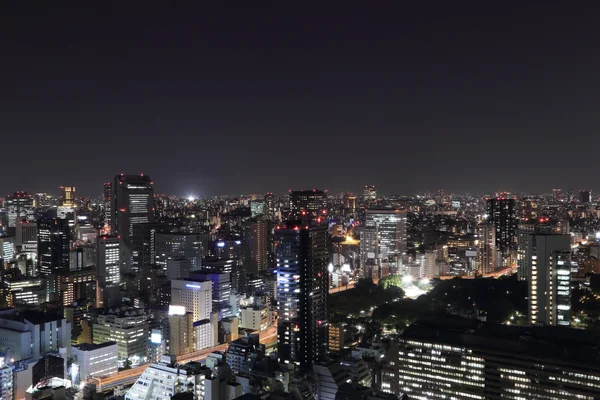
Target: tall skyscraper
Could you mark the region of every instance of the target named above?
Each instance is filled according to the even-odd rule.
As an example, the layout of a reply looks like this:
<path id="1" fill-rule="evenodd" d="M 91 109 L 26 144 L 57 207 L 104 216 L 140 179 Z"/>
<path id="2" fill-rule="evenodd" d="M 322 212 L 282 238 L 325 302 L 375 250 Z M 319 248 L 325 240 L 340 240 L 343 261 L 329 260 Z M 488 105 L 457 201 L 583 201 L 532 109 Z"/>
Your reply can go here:
<path id="1" fill-rule="evenodd" d="M 484 221 L 478 225 L 478 275 L 486 275 L 495 271 L 499 266 L 498 254 L 496 246 L 494 225 L 488 221 Z"/>
<path id="2" fill-rule="evenodd" d="M 266 219 L 270 221 L 274 220 L 275 218 L 275 203 L 273 193 L 269 192 L 265 194 L 264 199 L 264 214 Z"/>
<path id="3" fill-rule="evenodd" d="M 268 259 L 268 242 L 269 222 L 263 218 L 251 220 L 245 223 L 244 232 L 244 237 L 242 243 L 244 247 L 244 255 L 246 266 L 246 273 L 259 274 L 266 270 Z"/>
<path id="4" fill-rule="evenodd" d="M 201 260 L 208 252 L 208 235 L 200 233 L 181 233 L 159 232 L 155 234 L 156 263 L 166 269 L 168 260 L 172 260 L 184 258 L 190 261 L 190 271 L 198 271 L 201 267 Z"/>
<path id="5" fill-rule="evenodd" d="M 169 333 L 169 354 L 172 355 L 179 356 L 193 352 L 195 349 L 195 345 L 193 335 L 193 316 L 191 312 L 186 312 L 179 308 L 171 306 L 168 317 Z"/>
<path id="6" fill-rule="evenodd" d="M 154 202 L 153 183 L 148 175 L 121 175 L 115 176 L 111 194 L 111 208 L 112 212 L 111 217 L 111 230 L 114 235 L 120 235 L 127 243 L 133 234 L 135 225 L 154 222 Z"/>
<path id="7" fill-rule="evenodd" d="M 538 219 L 523 220 L 518 224 L 517 235 L 517 262 L 518 268 L 517 272 L 519 280 L 527 280 L 528 268 L 528 261 L 526 255 L 529 240 L 529 236 L 534 233 L 537 234 L 552 233 L 554 228 L 548 223 L 549 219 L 547 218 L 540 218 Z"/>
<path id="8" fill-rule="evenodd" d="M 209 319 L 212 311 L 212 281 L 180 280 L 171 281 L 171 304 L 175 306 L 184 306 L 186 311 L 192 313 L 193 322 Z"/>
<path id="9" fill-rule="evenodd" d="M 112 206 L 112 183 L 108 182 L 104 184 L 104 192 L 103 196 L 104 202 L 104 227 L 103 229 L 106 234 L 110 233 L 112 225 L 112 217 L 113 213 Z"/>
<path id="10" fill-rule="evenodd" d="M 35 219 L 34 213 L 35 201 L 33 197 L 25 192 L 19 191 L 7 196 L 5 200 L 5 206 L 7 210 L 8 218 L 8 228 L 15 228 L 18 220 L 34 221 Z"/>
<path id="11" fill-rule="evenodd" d="M 70 239 L 71 235 L 68 220 L 57 218 L 43 218 L 38 221 L 38 260 L 39 272 L 44 275 L 66 272 L 70 271 Z"/>
<path id="12" fill-rule="evenodd" d="M 290 208 L 292 217 L 299 217 L 306 214 L 313 215 L 320 215 L 326 212 L 327 207 L 326 202 L 326 195 L 323 191 L 314 189 L 314 190 L 291 191 L 290 196 Z"/>
<path id="13" fill-rule="evenodd" d="M 518 221 L 516 214 L 516 202 L 514 198 L 510 198 L 504 195 L 498 197 L 487 199 L 487 209 L 488 221 L 494 224 L 496 232 L 496 245 L 504 257 L 510 256 L 512 251 L 516 250 L 516 233 Z"/>
<path id="14" fill-rule="evenodd" d="M 99 236 L 97 239 L 97 245 L 96 254 L 97 260 L 96 264 L 97 268 L 98 283 L 102 288 L 106 286 L 118 286 L 120 283 L 120 257 L 121 253 L 120 248 L 120 240 L 118 237 L 104 236 Z"/>
<path id="15" fill-rule="evenodd" d="M 541 324 L 546 325 L 555 325 L 570 326 L 570 273 L 571 269 L 570 252 L 570 235 L 550 234 L 529 234 L 526 256 L 528 267 L 528 285 L 529 289 L 528 300 L 529 322 L 533 325 Z"/>
<path id="16" fill-rule="evenodd" d="M 61 206 L 73 208 L 75 207 L 75 187 L 73 186 L 61 186 L 60 188 L 62 193 L 61 200 Z"/>
<path id="17" fill-rule="evenodd" d="M 368 227 L 375 227 L 376 231 L 376 235 L 370 235 L 371 240 L 377 240 L 377 244 L 372 244 L 369 248 L 377 248 L 376 258 L 386 260 L 399 257 L 406 253 L 407 249 L 407 211 L 400 209 L 367 209 L 365 225 Z"/>
<path id="18" fill-rule="evenodd" d="M 323 356 L 327 352 L 328 329 L 328 275 L 327 266 L 329 262 L 327 243 L 327 222 L 318 220 L 310 221 L 287 221 L 276 228 L 276 254 L 278 273 L 277 291 L 278 295 L 278 356 L 281 363 L 293 363 L 305 370 L 310 369 L 313 363 Z"/>

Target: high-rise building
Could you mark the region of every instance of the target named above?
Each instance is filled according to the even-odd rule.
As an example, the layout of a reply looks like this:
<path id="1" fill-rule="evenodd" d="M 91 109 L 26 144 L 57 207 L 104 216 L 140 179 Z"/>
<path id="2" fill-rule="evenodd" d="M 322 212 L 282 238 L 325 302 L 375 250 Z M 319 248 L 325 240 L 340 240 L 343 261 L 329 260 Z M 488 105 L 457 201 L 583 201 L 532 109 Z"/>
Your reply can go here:
<path id="1" fill-rule="evenodd" d="M 591 190 L 580 190 L 579 195 L 579 197 L 580 203 L 585 204 L 587 204 L 591 202 L 592 200 L 592 194 Z"/>
<path id="2" fill-rule="evenodd" d="M 234 373 L 248 376 L 251 369 L 251 365 L 252 353 L 258 353 L 262 352 L 264 355 L 264 345 L 260 345 L 259 334 L 250 334 L 233 341 L 229 343 L 226 355 L 228 364 Z"/>
<path id="3" fill-rule="evenodd" d="M 552 227 L 548 222 L 550 218 L 541 218 L 537 219 L 530 219 L 521 221 L 518 225 L 517 232 L 517 262 L 518 268 L 517 272 L 519 280 L 527 280 L 528 262 L 526 255 L 527 248 L 530 235 L 536 233 L 542 234 L 554 232 Z"/>
<path id="4" fill-rule="evenodd" d="M 113 235 L 120 235 L 127 243 L 134 234 L 134 226 L 136 225 L 154 222 L 154 202 L 153 183 L 148 175 L 124 175 L 122 174 L 115 177 L 111 192 L 111 231 Z"/>
<path id="5" fill-rule="evenodd" d="M 120 244 L 120 240 L 118 237 L 106 236 L 98 236 L 96 245 L 97 247 L 96 251 L 97 263 L 96 261 L 98 282 L 101 287 L 110 286 L 119 286 L 121 281 L 120 264 L 121 251 Z"/>
<path id="6" fill-rule="evenodd" d="M 266 270 L 268 259 L 268 241 L 269 221 L 262 219 L 257 219 L 246 222 L 244 229 L 244 237 L 242 243 L 244 247 L 244 255 L 247 273 L 255 274 L 259 274 Z"/>
<path id="7" fill-rule="evenodd" d="M 377 248 L 375 257 L 379 259 L 388 260 L 399 257 L 406 253 L 407 249 L 407 211 L 402 209 L 382 209 L 367 209 L 365 225 L 371 229 L 375 227 L 376 235 L 371 233 L 369 237 L 371 241 L 376 241 L 367 246 L 370 248 Z"/>
<path id="8" fill-rule="evenodd" d="M 172 307 L 171 305 L 169 312 L 168 320 L 169 328 L 169 354 L 179 356 L 195 351 L 195 347 L 193 325 L 193 316 L 191 312 L 187 312 L 179 307 Z"/>
<path id="9" fill-rule="evenodd" d="M 499 254 L 496 247 L 495 234 L 496 233 L 494 225 L 488 221 L 484 221 L 478 225 L 478 272 L 479 275 L 486 275 L 495 271 L 500 265 L 498 257 Z"/>
<path id="10" fill-rule="evenodd" d="M 175 306 L 181 306 L 185 307 L 186 312 L 192 312 L 193 322 L 210 319 L 212 308 L 212 300 L 213 296 L 212 281 L 184 280 L 175 280 L 171 282 L 171 304 Z"/>
<path id="11" fill-rule="evenodd" d="M 8 228 L 15 228 L 17 221 L 24 219 L 28 221 L 34 221 L 35 219 L 34 211 L 35 205 L 35 201 L 33 197 L 25 192 L 19 191 L 7 196 L 5 200 L 5 208 L 7 209 L 8 221 Z"/>
<path id="12" fill-rule="evenodd" d="M 37 239 L 38 235 L 37 226 L 37 222 L 26 221 L 24 220 L 19 220 L 16 225 L 15 234 L 15 244 L 18 249 L 22 252 L 27 253 L 35 253 L 37 256 Z"/>
<path id="13" fill-rule="evenodd" d="M 76 206 L 75 203 L 75 187 L 73 186 L 62 186 L 60 187 L 61 191 L 61 206 L 73 208 Z"/>
<path id="14" fill-rule="evenodd" d="M 103 195 L 104 205 L 104 226 L 103 230 L 106 234 L 110 233 L 112 225 L 113 227 L 112 217 L 114 213 L 112 209 L 112 183 L 108 182 L 104 184 L 104 191 Z"/>
<path id="15" fill-rule="evenodd" d="M 511 251 L 516 250 L 516 233 L 518 221 L 516 213 L 516 202 L 514 198 L 509 198 L 505 194 L 494 198 L 487 199 L 487 209 L 488 221 L 494 225 L 496 231 L 495 238 L 497 247 L 504 257 L 510 256 Z"/>
<path id="16" fill-rule="evenodd" d="M 76 382 L 82 382 L 94 377 L 96 378 L 109 376 L 118 372 L 118 346 L 116 342 L 107 342 L 99 344 L 82 343 L 78 345 L 72 346 L 72 351 L 73 363 L 77 368 L 72 367 L 72 371 L 78 371 L 80 377 L 75 377 Z"/>
<path id="17" fill-rule="evenodd" d="M 310 369 L 313 363 L 326 354 L 328 337 L 328 289 L 329 283 L 327 266 L 329 262 L 327 242 L 327 222 L 319 220 L 288 221 L 276 228 L 276 254 L 278 274 L 278 356 L 281 363 L 293 363 L 305 370 Z"/>
<path id="18" fill-rule="evenodd" d="M 0 359 L 0 400 L 14 400 L 13 369 L 8 365 L 6 365 L 4 355 Z"/>
<path id="19" fill-rule="evenodd" d="M 529 322 L 533 325 L 553 325 L 570 326 L 570 273 L 571 269 L 570 254 L 570 236 L 557 234 L 538 234 L 529 234 L 526 255 L 528 269 L 528 306 Z"/>
<path id="20" fill-rule="evenodd" d="M 156 264 L 161 266 L 166 269 L 168 260 L 186 258 L 190 263 L 190 271 L 198 271 L 201 267 L 201 258 L 208 253 L 208 235 L 200 233 L 181 233 L 157 232 L 155 236 L 155 242 Z"/>
<path id="21" fill-rule="evenodd" d="M 369 205 L 371 205 L 376 201 L 377 197 L 377 193 L 375 187 L 376 186 L 368 185 L 364 187 L 364 190 L 363 195 L 365 203 Z"/>
<path id="22" fill-rule="evenodd" d="M 111 341 L 117 342 L 118 347 L 118 357 L 121 362 L 128 360 L 135 364 L 144 360 L 146 356 L 148 337 L 149 339 L 149 329 L 148 316 L 143 309 L 125 308 L 119 309 L 111 309 L 105 313 L 98 316 L 97 321 L 93 327 L 93 338 L 94 344 L 100 344 Z"/>
<path id="23" fill-rule="evenodd" d="M 324 191 L 313 189 L 315 190 L 310 190 L 294 191 L 290 192 L 290 209 L 292 217 L 300 217 L 307 214 L 312 215 L 320 215 L 326 212 L 327 208 L 326 199 L 326 195 Z"/>
<path id="24" fill-rule="evenodd" d="M 264 215 L 267 220 L 272 221 L 275 219 L 275 202 L 274 198 L 273 193 L 269 192 L 265 194 L 264 199 Z"/>
<path id="25" fill-rule="evenodd" d="M 37 246 L 38 250 L 38 260 L 39 272 L 44 275 L 60 272 L 68 272 L 70 269 L 70 229 L 68 220 L 56 218 L 42 218 L 37 222 L 38 238 Z"/>
<path id="26" fill-rule="evenodd" d="M 232 312 L 230 304 L 230 300 L 232 292 L 231 274 L 206 271 L 201 271 L 193 273 L 193 278 L 203 281 L 207 281 L 212 282 L 212 312 L 218 313 L 218 317 L 219 321 L 232 315 Z"/>

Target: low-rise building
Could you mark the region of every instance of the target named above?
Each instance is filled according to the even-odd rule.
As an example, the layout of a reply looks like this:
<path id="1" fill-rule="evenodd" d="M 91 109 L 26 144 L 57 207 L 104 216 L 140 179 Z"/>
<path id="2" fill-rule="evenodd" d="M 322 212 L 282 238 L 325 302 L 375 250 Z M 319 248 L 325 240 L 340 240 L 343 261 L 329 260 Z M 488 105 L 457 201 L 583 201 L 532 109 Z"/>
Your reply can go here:
<path id="1" fill-rule="evenodd" d="M 112 375 L 118 371 L 118 346 L 116 342 L 106 342 L 99 344 L 92 344 L 86 343 L 72 346 L 72 350 L 73 364 L 72 368 L 76 368 L 72 375 L 77 383 L 95 377 L 102 377 Z M 77 381 L 77 372 L 79 376 Z"/>
<path id="2" fill-rule="evenodd" d="M 111 341 L 117 342 L 118 348 L 118 355 L 119 361 L 124 362 L 126 359 L 135 364 L 141 362 L 146 358 L 147 344 L 149 336 L 148 314 L 142 309 L 127 308 L 110 309 L 104 314 L 99 315 L 93 329 L 93 338 L 94 344 L 100 344 Z"/>

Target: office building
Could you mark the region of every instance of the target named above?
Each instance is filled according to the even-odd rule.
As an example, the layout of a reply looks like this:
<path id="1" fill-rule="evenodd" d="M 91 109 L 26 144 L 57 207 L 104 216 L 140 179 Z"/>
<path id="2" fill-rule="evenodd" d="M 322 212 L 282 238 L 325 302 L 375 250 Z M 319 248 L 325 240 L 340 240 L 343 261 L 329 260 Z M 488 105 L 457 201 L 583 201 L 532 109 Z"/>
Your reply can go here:
<path id="1" fill-rule="evenodd" d="M 371 205 L 376 201 L 377 197 L 377 193 L 375 187 L 376 186 L 368 185 L 364 187 L 363 195 L 365 203 L 369 205 Z"/>
<path id="2" fill-rule="evenodd" d="M 43 275 L 47 275 L 52 273 L 67 272 L 70 270 L 70 239 L 71 235 L 68 220 L 56 218 L 43 218 L 38 220 L 37 226 L 38 236 L 37 242 L 38 254 L 38 264 L 39 272 Z"/>
<path id="3" fill-rule="evenodd" d="M 289 221 L 278 226 L 276 230 L 276 254 L 278 274 L 278 356 L 281 363 L 292 363 L 307 371 L 314 362 L 326 354 L 328 334 L 328 299 L 329 275 L 327 269 L 329 262 L 327 242 L 327 222 L 319 220 Z"/>
<path id="4" fill-rule="evenodd" d="M 118 358 L 121 363 L 128 360 L 135 364 L 139 363 L 145 360 L 146 356 L 147 344 L 149 336 L 149 327 L 148 316 L 143 309 L 137 309 L 124 307 L 120 308 L 111 309 L 98 316 L 97 321 L 93 327 L 93 338 L 94 344 L 101 344 L 107 342 L 116 342 L 118 346 Z"/>
<path id="5" fill-rule="evenodd" d="M 246 273 L 255 274 L 259 274 L 266 270 L 268 261 L 268 242 L 269 222 L 264 219 L 256 219 L 246 222 L 244 229 L 244 236 L 242 241 L 244 248 L 244 257 L 246 265 Z"/>
<path id="6" fill-rule="evenodd" d="M 487 218 L 494 226 L 496 231 L 495 236 L 497 247 L 504 257 L 510 256 L 512 251 L 516 249 L 516 234 L 518 221 L 516 213 L 516 202 L 514 198 L 508 198 L 505 193 L 503 196 L 487 199 L 486 206 Z"/>
<path id="7" fill-rule="evenodd" d="M 168 320 L 169 330 L 169 354 L 179 356 L 195 351 L 195 346 L 193 324 L 193 314 L 187 311 L 183 308 L 179 306 L 171 306 L 169 310 Z"/>
<path id="8" fill-rule="evenodd" d="M 111 195 L 110 199 L 111 203 L 111 234 L 121 236 L 127 244 L 134 234 L 134 226 L 154 222 L 154 200 L 153 183 L 149 177 L 145 175 L 125 175 L 121 174 L 116 176 L 112 185 Z"/>
<path id="9" fill-rule="evenodd" d="M 35 201 L 33 197 L 25 192 L 20 191 L 8 196 L 5 199 L 5 208 L 7 209 L 8 223 L 8 228 L 15 228 L 18 220 L 35 221 Z"/>
<path id="10" fill-rule="evenodd" d="M 189 260 L 190 266 L 190 272 L 196 271 L 201 268 L 201 260 L 208 251 L 208 235 L 200 233 L 181 233 L 157 232 L 155 236 L 155 244 L 156 264 L 161 266 L 166 270 L 168 260 L 181 259 L 185 259 Z"/>
<path id="11" fill-rule="evenodd" d="M 61 206 L 65 207 L 74 208 L 76 207 L 75 200 L 75 187 L 71 186 L 62 186 L 60 187 L 61 191 Z"/>
<path id="12" fill-rule="evenodd" d="M 570 257 L 570 239 L 569 235 L 551 234 L 530 234 L 528 238 L 526 257 L 528 264 L 528 300 L 529 322 L 533 325 L 553 325 L 570 326 L 570 270 L 571 266 Z"/>
<path id="13" fill-rule="evenodd" d="M 194 400 L 220 400 L 219 391 L 221 387 L 225 390 L 226 384 L 221 385 L 220 379 L 213 377 L 210 369 L 197 363 L 191 363 L 175 366 L 175 359 L 168 356 L 163 356 L 160 363 L 150 364 L 125 395 L 125 400 L 138 400 L 142 399 L 163 400 L 168 400 L 180 398 Z M 222 399 L 232 399 L 238 396 L 233 395 L 228 397 L 224 392 Z"/>
<path id="14" fill-rule="evenodd" d="M 269 309 L 266 305 L 260 306 L 256 305 L 251 307 L 242 307 L 240 311 L 240 315 L 239 326 L 244 329 L 248 329 L 252 331 L 256 331 L 263 332 L 267 330 L 272 324 L 272 315 Z"/>
<path id="15" fill-rule="evenodd" d="M 8 360 L 20 361 L 32 358 L 38 358 L 49 352 L 58 352 L 61 347 L 70 351 L 71 343 L 71 326 L 62 315 L 31 310 L 23 310 L 9 309 L 0 312 L 0 350 Z"/>
<path id="16" fill-rule="evenodd" d="M 108 236 L 98 236 L 96 244 L 96 255 L 97 259 L 96 263 L 97 269 L 98 284 L 102 287 L 109 286 L 118 286 L 121 282 L 120 260 L 121 256 L 121 242 L 118 237 Z"/>
<path id="17" fill-rule="evenodd" d="M 478 275 L 487 275 L 495 271 L 501 264 L 499 258 L 499 254 L 497 250 L 495 236 L 496 231 L 494 225 L 488 221 L 484 221 L 477 226 L 478 235 L 478 251 L 477 255 L 478 259 L 477 272 Z"/>
<path id="18" fill-rule="evenodd" d="M 188 280 L 175 280 L 171 282 L 171 304 L 175 306 L 183 306 L 187 312 L 192 312 L 193 322 L 204 320 L 209 320 L 213 307 L 212 303 L 213 295 L 212 281 Z"/>
<path id="19" fill-rule="evenodd" d="M 588 204 L 592 202 L 592 194 L 591 190 L 580 190 L 579 195 L 579 199 L 581 204 Z"/>
<path id="20" fill-rule="evenodd" d="M 14 387 L 13 368 L 7 365 L 4 357 L 2 356 L 0 359 L 0 400 L 13 400 L 15 391 L 14 392 Z"/>
<path id="21" fill-rule="evenodd" d="M 339 352 L 344 349 L 345 341 L 345 332 L 347 324 L 343 323 L 332 323 L 329 327 L 329 332 L 328 330 L 329 336 L 328 346 L 330 352 Z"/>
<path id="22" fill-rule="evenodd" d="M 527 248 L 530 235 L 535 233 L 537 234 L 552 233 L 553 229 L 551 224 L 548 223 L 549 219 L 547 218 L 539 218 L 534 219 L 522 220 L 518 225 L 517 232 L 517 264 L 518 268 L 517 272 L 519 280 L 527 280 L 528 262 L 526 255 Z"/>
<path id="23" fill-rule="evenodd" d="M 314 190 L 291 191 L 289 197 L 291 217 L 300 217 L 303 215 L 314 215 L 319 216 L 326 212 L 327 208 L 326 199 L 326 195 L 323 191 L 314 189 Z"/>
<path id="24" fill-rule="evenodd" d="M 600 398 L 600 363 L 598 359 L 598 341 L 592 332 L 554 327 L 521 327 L 487 324 L 472 320 L 458 319 L 431 318 L 422 320 L 406 328 L 399 341 L 399 361 L 389 368 L 395 368 L 399 379 L 397 396 L 407 395 L 411 399 L 497 400 L 502 399 L 553 399 L 560 400 L 583 399 L 590 400 Z"/>
<path id="25" fill-rule="evenodd" d="M 365 243 L 365 247 L 369 253 L 371 249 L 376 249 L 375 254 L 375 258 L 388 261 L 392 261 L 405 254 L 407 250 L 407 211 L 400 209 L 366 209 L 365 231 L 367 231 L 367 240 L 370 243 Z"/>
<path id="26" fill-rule="evenodd" d="M 93 266 L 85 269 L 63 272 L 50 275 L 46 278 L 47 296 L 48 301 L 56 301 L 60 304 L 67 306 L 71 305 L 75 302 L 82 300 L 95 298 L 97 286 L 97 281 L 96 270 Z"/>
<path id="27" fill-rule="evenodd" d="M 193 278 L 202 281 L 208 281 L 212 282 L 212 312 L 213 312 L 218 314 L 219 321 L 225 318 L 232 316 L 232 312 L 230 303 L 230 299 L 232 294 L 232 290 L 231 275 L 227 273 L 223 273 L 206 271 L 207 272 L 201 271 L 193 274 Z"/>
<path id="28" fill-rule="evenodd" d="M 104 222 L 103 233 L 107 235 L 111 233 L 111 227 L 113 226 L 112 217 L 113 213 L 112 206 L 112 183 L 106 182 L 105 184 L 104 182 L 103 202 L 104 218 Z"/>
<path id="29" fill-rule="evenodd" d="M 72 369 L 78 372 L 78 382 L 86 381 L 94 377 L 98 378 L 112 375 L 118 372 L 118 346 L 116 342 L 104 342 L 106 343 L 96 344 L 84 343 L 72 346 L 72 352 L 73 362 Z"/>
<path id="30" fill-rule="evenodd" d="M 269 192 L 265 194 L 264 199 L 264 215 L 266 220 L 273 221 L 275 218 L 275 200 L 273 194 L 274 193 Z"/>
<path id="31" fill-rule="evenodd" d="M 234 373 L 249 376 L 250 370 L 252 355 L 258 353 L 264 353 L 264 345 L 260 345 L 259 334 L 251 334 L 242 337 L 230 342 L 226 354 L 227 363 Z"/>
<path id="32" fill-rule="evenodd" d="M 15 235 L 15 244 L 18 251 L 25 253 L 29 253 L 37 255 L 37 247 L 38 227 L 37 222 L 33 222 L 22 220 L 18 220 L 16 224 Z"/>

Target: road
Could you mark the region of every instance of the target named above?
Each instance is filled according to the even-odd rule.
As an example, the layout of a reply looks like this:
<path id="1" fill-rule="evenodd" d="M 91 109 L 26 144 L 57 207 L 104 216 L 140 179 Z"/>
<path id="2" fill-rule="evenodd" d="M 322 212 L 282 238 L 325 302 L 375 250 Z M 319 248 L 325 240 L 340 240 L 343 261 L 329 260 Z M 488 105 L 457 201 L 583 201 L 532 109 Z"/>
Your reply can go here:
<path id="1" fill-rule="evenodd" d="M 347 285 L 336 287 L 337 288 L 332 288 L 329 290 L 329 294 L 332 294 L 341 292 L 347 290 L 353 289 L 355 285 L 355 282 L 353 282 Z M 373 281 L 377 286 L 379 280 L 378 278 L 374 278 Z"/>
<path id="2" fill-rule="evenodd" d="M 121 371 L 109 377 L 91 380 L 88 382 L 98 384 L 98 391 L 106 391 L 114 388 L 120 385 L 129 385 L 134 383 L 150 364 L 150 363 L 134 367 L 128 370 Z M 224 344 L 181 356 L 176 359 L 180 363 L 185 363 L 193 361 L 202 361 L 211 353 L 218 351 L 225 351 L 229 344 Z M 270 344 L 276 341 L 277 332 L 275 326 L 272 326 L 264 332 L 260 333 L 260 341 L 264 344 Z"/>

